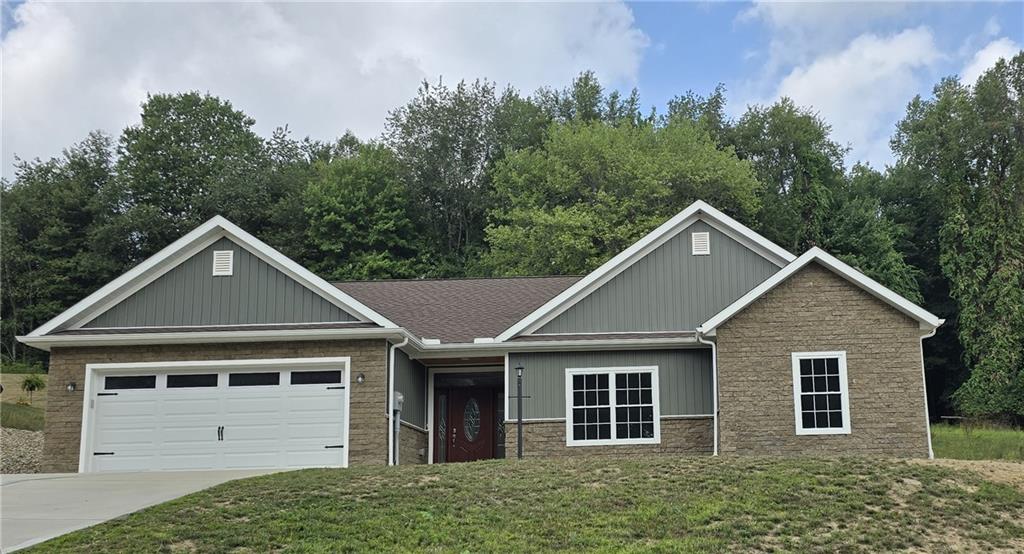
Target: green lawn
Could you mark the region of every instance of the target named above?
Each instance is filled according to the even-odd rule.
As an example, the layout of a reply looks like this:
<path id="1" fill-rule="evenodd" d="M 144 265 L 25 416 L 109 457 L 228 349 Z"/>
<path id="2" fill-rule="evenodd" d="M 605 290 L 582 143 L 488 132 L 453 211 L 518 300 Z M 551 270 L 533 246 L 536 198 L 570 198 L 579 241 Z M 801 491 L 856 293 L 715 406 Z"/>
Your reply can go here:
<path id="1" fill-rule="evenodd" d="M 871 551 L 902 549 L 948 551 L 952 546 L 967 550 L 1024 550 L 1024 491 L 985 481 L 972 472 L 957 472 L 932 465 L 861 459 L 829 460 L 734 458 L 662 458 L 636 460 L 496 461 L 461 464 L 289 472 L 229 483 L 41 544 L 32 552 L 271 552 L 398 551 L 548 551 L 556 549 L 614 551 L 720 551 L 724 550 Z"/>
<path id="2" fill-rule="evenodd" d="M 43 430 L 44 416 L 45 413 L 42 407 L 22 405 L 4 402 L 0 404 L 0 427 L 38 431 Z"/>
<path id="3" fill-rule="evenodd" d="M 1024 460 L 1024 430 L 1004 428 L 973 428 L 941 424 L 932 426 L 932 441 L 936 458 L 1006 460 Z"/>

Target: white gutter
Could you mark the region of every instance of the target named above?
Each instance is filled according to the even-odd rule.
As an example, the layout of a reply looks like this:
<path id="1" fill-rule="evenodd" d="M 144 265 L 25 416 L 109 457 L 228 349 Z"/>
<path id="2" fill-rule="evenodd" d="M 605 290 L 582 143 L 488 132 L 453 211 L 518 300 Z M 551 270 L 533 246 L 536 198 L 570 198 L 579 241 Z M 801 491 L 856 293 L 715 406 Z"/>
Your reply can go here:
<path id="1" fill-rule="evenodd" d="M 929 333 L 921 336 L 921 350 L 922 386 L 924 398 L 925 424 L 928 446 L 928 459 L 934 459 L 934 453 L 932 443 L 932 438 L 930 428 L 930 417 L 928 405 L 928 400 L 925 368 L 923 350 L 923 343 L 925 339 L 933 337 L 937 332 L 938 327 L 934 327 Z M 940 320 L 940 325 L 946 320 Z"/>
<path id="2" fill-rule="evenodd" d="M 55 346 L 102 346 L 125 345 L 179 344 L 246 342 L 255 342 L 285 340 L 319 340 L 337 338 L 348 339 L 371 338 L 398 338 L 406 336 L 404 330 L 397 328 L 369 328 L 351 329 L 341 328 L 337 329 L 246 330 L 195 332 L 142 333 L 125 333 L 68 335 L 18 336 L 17 340 L 27 345 L 48 351 Z"/>
<path id="3" fill-rule="evenodd" d="M 391 346 L 389 359 L 388 394 L 388 412 L 387 416 L 388 422 L 388 465 L 396 465 L 395 460 L 395 427 L 393 419 L 394 418 L 395 386 L 395 372 L 396 350 L 407 345 L 409 341 L 407 336 L 402 342 Z"/>
<path id="4" fill-rule="evenodd" d="M 713 394 L 713 456 L 718 456 L 719 452 L 719 402 L 718 379 L 717 356 L 717 346 L 715 342 L 707 340 L 699 333 L 695 336 L 698 342 L 711 346 L 712 352 L 712 372 Z"/>

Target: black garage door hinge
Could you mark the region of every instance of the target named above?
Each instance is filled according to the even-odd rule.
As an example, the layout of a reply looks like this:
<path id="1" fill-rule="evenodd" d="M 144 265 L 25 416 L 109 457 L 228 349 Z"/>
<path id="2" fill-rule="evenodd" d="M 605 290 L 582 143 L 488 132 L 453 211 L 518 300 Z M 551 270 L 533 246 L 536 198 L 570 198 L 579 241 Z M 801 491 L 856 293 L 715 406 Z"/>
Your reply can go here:
<path id="1" fill-rule="evenodd" d="M 96 396 L 113 396 L 118 395 L 118 393 L 112 392 L 100 392 L 96 394 L 98 395 Z"/>
<path id="2" fill-rule="evenodd" d="M 112 452 L 94 452 L 93 456 L 106 456 L 113 455 L 116 453 Z"/>
<path id="3" fill-rule="evenodd" d="M 325 388 L 328 390 L 334 390 L 343 389 L 346 387 L 342 386 L 330 386 Z"/>
<path id="4" fill-rule="evenodd" d="M 323 448 L 328 449 L 333 449 L 344 448 L 344 445 L 327 445 Z"/>

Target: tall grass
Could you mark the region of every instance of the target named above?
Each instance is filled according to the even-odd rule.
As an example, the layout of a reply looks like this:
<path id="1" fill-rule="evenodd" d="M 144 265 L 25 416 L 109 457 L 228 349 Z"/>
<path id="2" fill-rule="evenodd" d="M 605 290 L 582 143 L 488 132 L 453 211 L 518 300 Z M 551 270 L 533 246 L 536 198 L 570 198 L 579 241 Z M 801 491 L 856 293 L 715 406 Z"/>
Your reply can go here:
<path id="1" fill-rule="evenodd" d="M 43 429 L 44 417 L 44 410 L 39 407 L 4 402 L 0 404 L 0 427 L 16 429 L 21 429 L 33 431 L 39 431 Z"/>
<path id="2" fill-rule="evenodd" d="M 932 426 L 932 440 L 936 458 L 970 459 L 975 460 L 985 459 L 994 460 L 1024 460 L 1024 430 L 1009 428 L 959 426 L 941 424 Z"/>

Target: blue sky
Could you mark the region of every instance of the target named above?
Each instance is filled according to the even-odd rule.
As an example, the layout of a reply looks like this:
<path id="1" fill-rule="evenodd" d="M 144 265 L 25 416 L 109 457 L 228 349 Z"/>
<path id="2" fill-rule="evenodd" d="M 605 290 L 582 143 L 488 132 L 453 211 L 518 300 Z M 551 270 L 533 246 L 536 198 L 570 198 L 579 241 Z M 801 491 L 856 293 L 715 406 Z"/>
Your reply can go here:
<path id="1" fill-rule="evenodd" d="M 737 117 L 748 104 L 773 102 L 784 94 L 822 114 L 833 126 L 835 138 L 852 148 L 848 161 L 865 160 L 879 167 L 892 161 L 887 145 L 893 126 L 914 94 L 926 94 L 941 77 L 956 74 L 973 78 L 998 58 L 1015 54 L 1024 42 L 1024 4 L 1017 2 L 955 3 L 763 3 L 737 2 L 557 4 L 330 4 L 262 3 L 146 4 L 130 3 L 50 4 L 31 2 L 3 3 L 3 62 L 2 175 L 10 179 L 13 158 L 52 157 L 96 128 L 114 135 L 138 120 L 138 107 L 148 93 L 199 90 L 225 97 L 255 118 L 261 134 L 285 124 L 297 135 L 329 140 L 348 129 L 365 138 L 379 137 L 388 110 L 408 101 L 422 80 L 485 77 L 530 92 L 543 85 L 564 86 L 581 71 L 592 68 L 611 88 L 639 88 L 643 104 L 663 110 L 666 100 L 689 89 L 706 94 L 720 82 L 728 88 L 729 112 Z"/>

